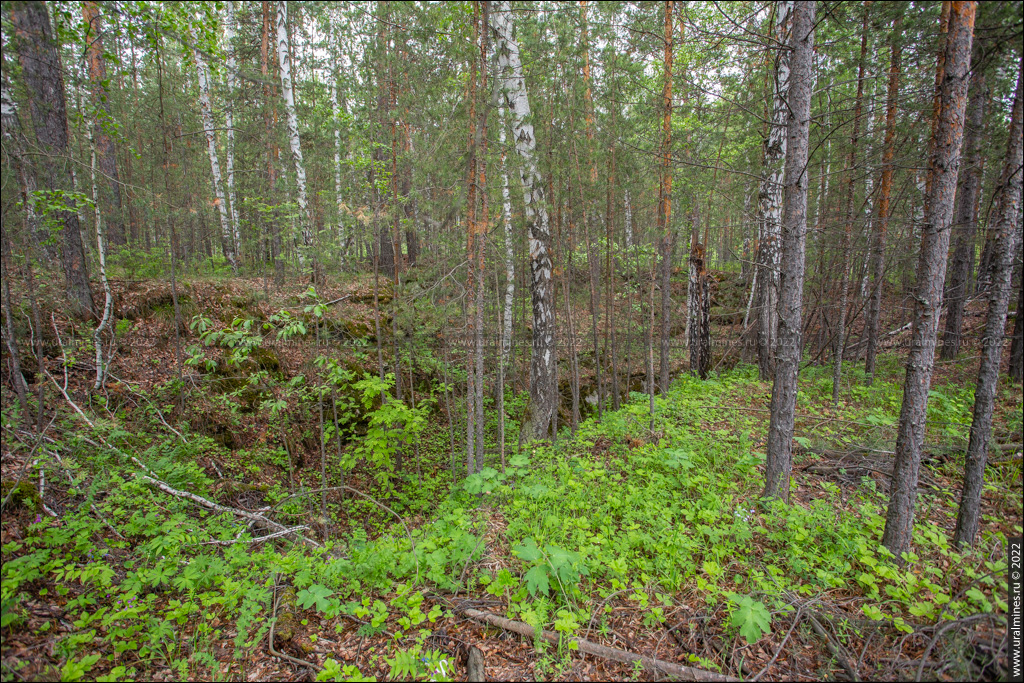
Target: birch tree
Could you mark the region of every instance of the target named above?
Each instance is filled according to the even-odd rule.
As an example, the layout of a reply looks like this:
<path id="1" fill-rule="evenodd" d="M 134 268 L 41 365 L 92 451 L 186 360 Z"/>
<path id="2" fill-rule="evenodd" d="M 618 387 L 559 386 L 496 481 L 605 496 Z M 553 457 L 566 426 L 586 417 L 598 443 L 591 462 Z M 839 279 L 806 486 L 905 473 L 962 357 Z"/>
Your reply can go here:
<path id="1" fill-rule="evenodd" d="M 96 377 L 93 387 L 93 391 L 98 391 L 103 384 L 107 372 L 107 368 L 103 352 L 103 335 L 110 325 L 112 306 L 112 293 L 106 270 L 107 246 L 103 216 L 101 211 L 97 186 L 97 141 L 94 132 L 90 129 L 87 133 L 90 146 L 90 173 L 91 193 L 93 202 L 97 252 L 101 280 L 104 292 L 104 306 L 101 319 L 93 334 L 96 363 Z"/>
<path id="2" fill-rule="evenodd" d="M 200 107 L 210 163 L 214 194 L 221 227 L 221 236 L 223 252 L 233 271 L 237 272 L 238 266 L 234 236 L 223 190 L 223 182 L 217 147 L 215 125 L 212 110 L 209 72 L 203 55 L 196 49 L 194 56 L 196 61 L 200 94 Z"/>
<path id="3" fill-rule="evenodd" d="M 790 114 L 787 107 L 791 52 L 787 47 L 793 3 L 789 0 L 782 0 L 776 5 L 775 44 L 779 48 L 776 67 L 772 113 L 768 137 L 765 141 L 756 220 L 759 237 L 756 272 L 757 354 L 761 380 L 768 380 L 774 373 L 775 360 L 773 356 L 779 319 L 778 304 L 780 277 L 779 243 L 783 208 L 783 163 L 787 150 L 787 124 Z"/>
<path id="4" fill-rule="evenodd" d="M 236 258 L 241 258 L 241 244 L 239 218 L 235 188 L 234 116 L 233 103 L 233 96 L 236 74 L 236 62 L 233 45 L 235 30 L 235 24 L 234 3 L 229 0 L 226 4 L 225 35 L 226 62 L 227 68 L 226 79 L 227 93 L 225 114 L 226 128 L 226 162 L 228 198 L 231 222 L 233 247 Z"/>
<path id="5" fill-rule="evenodd" d="M 777 354 L 777 365 L 774 375 L 767 449 L 765 496 L 789 501 L 789 496 L 798 373 L 801 354 L 802 295 L 805 266 L 810 109 L 813 80 L 812 63 L 814 38 L 815 0 L 798 0 L 792 6 L 792 33 L 787 114 L 788 118 L 785 171 L 785 202 L 782 229 L 782 247 Z"/>
<path id="6" fill-rule="evenodd" d="M 930 152 L 920 252 L 918 262 L 911 347 L 908 359 L 886 523 L 882 542 L 898 559 L 910 549 L 922 446 L 924 439 L 926 411 L 934 361 L 938 321 L 943 299 L 943 290 L 966 105 L 970 60 L 976 5 L 973 1 L 949 2 L 948 30 L 937 68 L 937 88 Z"/>
<path id="7" fill-rule="evenodd" d="M 494 36 L 494 47 L 505 103 L 512 114 L 512 129 L 517 154 L 520 158 L 520 180 L 523 192 L 528 235 L 533 326 L 530 380 L 530 423 L 528 435 L 541 439 L 550 427 L 558 403 L 556 364 L 555 332 L 556 326 L 553 298 L 552 260 L 549 253 L 550 229 L 544 191 L 535 156 L 536 141 L 518 43 L 513 36 L 513 22 L 509 0 L 498 0 L 489 15 L 489 24 Z"/>
<path id="8" fill-rule="evenodd" d="M 297 192 L 297 200 L 300 216 L 303 243 L 307 248 L 312 246 L 313 242 L 309 220 L 305 169 L 299 134 L 292 73 L 292 59 L 288 41 L 287 18 L 287 0 L 278 0 L 277 5 L 277 47 L 283 95 L 285 105 L 287 129 L 292 159 L 295 167 Z"/>

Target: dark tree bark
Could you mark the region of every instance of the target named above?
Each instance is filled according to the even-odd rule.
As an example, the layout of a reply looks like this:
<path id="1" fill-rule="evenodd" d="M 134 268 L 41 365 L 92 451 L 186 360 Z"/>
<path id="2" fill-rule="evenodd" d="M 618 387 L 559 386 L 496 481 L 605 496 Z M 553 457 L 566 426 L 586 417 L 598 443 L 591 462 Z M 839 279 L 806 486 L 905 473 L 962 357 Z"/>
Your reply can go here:
<path id="1" fill-rule="evenodd" d="M 39 158 L 39 183 L 46 192 L 72 192 L 73 184 L 68 156 L 68 127 L 65 91 L 60 65 L 60 60 L 45 3 L 22 0 L 10 4 L 9 15 L 14 31 L 14 44 L 22 69 L 23 78 L 29 94 L 31 118 L 40 149 L 43 153 Z M 67 208 L 59 212 L 62 228 L 62 258 L 68 298 L 79 314 L 93 315 L 94 306 L 77 213 L 70 202 L 66 202 Z"/>
<path id="2" fill-rule="evenodd" d="M 1018 268 L 1018 303 L 1016 309 L 1009 364 L 1009 375 L 1013 381 L 1020 383 L 1024 378 L 1024 270 Z"/>
<path id="3" fill-rule="evenodd" d="M 889 77 L 887 95 L 884 145 L 878 204 L 872 253 L 872 289 L 868 306 L 867 325 L 867 343 L 865 369 L 868 385 L 872 383 L 875 369 L 881 305 L 884 290 L 886 237 L 891 213 L 890 203 L 892 191 L 895 153 L 896 118 L 901 64 L 902 15 L 897 15 L 893 23 L 891 36 Z"/>
<path id="4" fill-rule="evenodd" d="M 788 104 L 789 113 L 784 183 L 785 193 L 782 232 L 782 251 L 779 299 L 779 323 L 767 450 L 765 496 L 779 498 L 788 502 L 792 461 L 792 446 L 801 344 L 802 297 L 805 263 L 808 182 L 807 165 L 809 149 L 810 110 L 813 82 L 812 63 L 814 38 L 815 4 L 814 0 L 802 0 L 794 3 L 792 26 Z"/>
<path id="5" fill-rule="evenodd" d="M 690 316 L 690 332 L 688 342 L 690 358 L 690 372 L 706 380 L 710 369 L 710 312 L 709 279 L 706 264 L 706 252 L 704 244 L 694 241 L 690 254 L 690 274 L 689 285 L 693 290 L 693 294 L 689 299 L 694 310 L 687 312 Z"/>
<path id="6" fill-rule="evenodd" d="M 105 235 L 110 244 L 116 247 L 126 244 L 122 206 L 121 191 L 114 141 L 108 131 L 113 123 L 110 111 L 109 92 L 106 86 L 107 79 L 102 40 L 103 26 L 97 4 L 94 0 L 87 0 L 82 3 L 83 16 L 87 29 L 86 59 L 95 114 L 93 129 L 98 167 L 103 177 L 99 187 L 99 200 L 105 223 Z"/>
<path id="7" fill-rule="evenodd" d="M 912 340 L 908 361 L 895 453 L 895 459 L 883 543 L 898 559 L 910 549 L 928 396 L 934 361 L 939 313 L 941 309 L 947 257 L 966 106 L 971 49 L 976 2 L 955 1 L 950 3 L 948 31 L 938 67 L 940 84 L 935 110 L 925 205 L 925 214 L 917 272 Z"/>
<path id="8" fill-rule="evenodd" d="M 964 134 L 962 157 L 965 163 L 961 168 L 961 178 L 953 227 L 956 238 L 949 286 L 946 293 L 947 309 L 940 357 L 944 360 L 954 360 L 959 352 L 965 304 L 968 292 L 968 280 L 973 263 L 977 217 L 977 201 L 982 175 L 981 141 L 984 133 L 984 111 L 987 94 L 983 69 L 977 68 L 972 76 L 968 109 L 968 121 Z M 979 52 L 975 45 L 975 56 Z"/>
<path id="9" fill-rule="evenodd" d="M 28 387 L 22 371 L 20 349 L 18 340 L 13 321 L 13 308 L 10 287 L 10 278 L 12 274 L 8 262 L 8 255 L 11 251 L 11 246 L 9 238 L 9 231 L 5 230 L 2 233 L 2 254 L 0 254 L 0 269 L 2 273 L 2 300 L 4 323 L 4 341 L 8 351 L 10 362 L 11 382 L 15 389 L 22 411 L 22 420 L 26 427 L 30 427 L 32 420 L 27 399 Z"/>
<path id="10" fill-rule="evenodd" d="M 992 415 L 1001 362 L 1015 250 L 1017 216 L 1020 209 L 1024 160 L 1024 122 L 1022 118 L 1022 99 L 1024 95 L 1024 57 L 1020 65 L 1001 186 L 1002 190 L 998 212 L 993 227 L 995 242 L 988 299 L 989 304 L 978 376 L 973 417 L 965 463 L 964 482 L 953 540 L 954 546 L 973 545 L 979 526 L 981 497 L 988 447 L 992 426 Z"/>

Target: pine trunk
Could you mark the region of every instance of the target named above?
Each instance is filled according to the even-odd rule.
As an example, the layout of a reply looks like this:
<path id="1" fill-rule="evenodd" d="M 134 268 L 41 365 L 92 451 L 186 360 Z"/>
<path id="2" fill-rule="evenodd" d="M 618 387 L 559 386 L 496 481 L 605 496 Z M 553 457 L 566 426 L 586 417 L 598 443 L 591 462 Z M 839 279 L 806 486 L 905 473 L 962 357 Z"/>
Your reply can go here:
<path id="1" fill-rule="evenodd" d="M 954 360 L 959 352 L 969 276 L 973 264 L 977 218 L 977 205 L 982 176 L 981 140 L 984 134 L 984 115 L 985 103 L 988 95 L 983 70 L 979 68 L 975 70 L 971 80 L 968 108 L 968 119 L 962 147 L 964 163 L 960 170 L 961 180 L 956 199 L 957 203 L 953 228 L 956 237 L 949 285 L 945 296 L 947 309 L 940 356 L 943 360 Z M 975 55 L 979 52 L 975 45 Z"/>
<path id="2" fill-rule="evenodd" d="M 998 382 L 1012 278 L 1018 215 L 1021 206 L 1022 184 L 1021 168 L 1024 163 L 1024 122 L 1022 118 L 1022 100 L 1024 96 L 1024 58 L 1021 58 L 1001 185 L 1002 194 L 994 224 L 995 242 L 990 288 L 988 295 L 989 303 L 976 390 L 973 417 L 965 463 L 964 482 L 953 540 L 953 546 L 973 545 L 979 526 L 981 499 L 989 440 L 991 436 L 993 410 Z"/>
<path id="3" fill-rule="evenodd" d="M 899 91 L 902 24 L 902 17 L 898 14 L 892 26 L 890 63 L 887 95 L 885 133 L 876 225 L 874 233 L 873 256 L 871 267 L 872 275 L 872 286 L 866 323 L 867 329 L 867 343 L 865 369 L 868 384 L 872 383 L 876 364 L 880 311 L 884 289 L 886 240 L 891 211 L 890 205 L 892 190 L 895 153 L 896 118 Z"/>
<path id="4" fill-rule="evenodd" d="M 895 459 L 883 543 L 898 559 L 910 550 L 919 471 L 929 390 L 934 361 L 939 314 L 942 306 L 943 290 L 966 105 L 971 49 L 976 2 L 955 1 L 950 3 L 948 32 L 937 70 L 940 84 L 935 107 L 928 178 L 926 184 L 925 214 L 917 272 L 912 339 L 907 368 L 895 453 Z"/>
<path id="5" fill-rule="evenodd" d="M 60 59 L 45 3 L 18 1 L 9 4 L 9 16 L 14 32 L 13 44 L 18 56 L 30 100 L 30 113 L 40 152 L 38 166 L 39 183 L 47 192 L 72 191 L 74 184 L 67 159 L 69 155 L 66 97 Z M 67 296 L 79 315 L 92 315 L 95 310 L 76 207 L 71 205 L 59 212 L 62 229 L 62 261 L 66 282 Z"/>
<path id="6" fill-rule="evenodd" d="M 671 228 L 671 208 L 672 174 L 670 158 L 672 139 L 672 100 L 674 43 L 672 14 L 673 10 L 673 0 L 666 0 L 664 4 L 664 64 L 662 106 L 661 171 L 658 211 L 658 230 L 661 240 L 660 244 L 661 270 L 661 296 L 660 361 L 660 389 L 663 395 L 668 390 L 670 375 L 669 355 L 671 323 L 671 277 L 673 242 Z"/>
<path id="7" fill-rule="evenodd" d="M 102 38 L 103 27 L 97 4 L 92 0 L 87 0 L 81 4 L 87 33 L 86 57 L 95 117 L 92 133 L 96 148 L 98 167 L 105 179 L 99 187 L 99 199 L 106 218 L 106 236 L 112 245 L 120 246 L 126 243 L 122 209 L 121 190 L 114 143 L 108 129 L 114 124 L 111 116 Z"/>

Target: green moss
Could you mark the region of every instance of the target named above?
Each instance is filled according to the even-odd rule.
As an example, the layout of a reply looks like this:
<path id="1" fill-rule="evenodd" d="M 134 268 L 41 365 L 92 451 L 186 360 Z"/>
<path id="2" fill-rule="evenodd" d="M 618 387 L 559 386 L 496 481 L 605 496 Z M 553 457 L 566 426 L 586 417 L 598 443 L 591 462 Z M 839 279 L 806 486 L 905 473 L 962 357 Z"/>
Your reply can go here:
<path id="1" fill-rule="evenodd" d="M 11 481 L 3 481 L 0 485 L 0 496 L 5 501 L 10 494 L 10 498 L 7 502 L 6 510 L 8 511 L 20 508 L 25 508 L 35 511 L 41 507 L 41 500 L 38 491 L 34 485 L 28 481 L 23 480 L 16 485 Z"/>

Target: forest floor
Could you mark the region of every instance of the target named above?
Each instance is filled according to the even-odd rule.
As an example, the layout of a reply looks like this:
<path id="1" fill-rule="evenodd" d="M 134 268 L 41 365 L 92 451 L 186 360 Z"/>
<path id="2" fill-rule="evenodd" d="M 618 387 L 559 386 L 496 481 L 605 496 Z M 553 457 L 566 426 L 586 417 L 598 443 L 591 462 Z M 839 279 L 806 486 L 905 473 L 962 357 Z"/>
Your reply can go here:
<path id="1" fill-rule="evenodd" d="M 1006 537 L 1022 533 L 1021 385 L 1000 386 L 978 544 L 965 554 L 950 548 L 978 362 L 969 352 L 937 369 L 930 400 L 913 553 L 901 566 L 879 545 L 902 390 L 902 359 L 887 353 L 870 388 L 859 366 L 848 364 L 839 406 L 831 403 L 831 367 L 811 364 L 801 372 L 791 505 L 760 503 L 770 384 L 758 380 L 756 368 L 727 359 L 705 383 L 681 373 L 651 411 L 647 395 L 632 392 L 617 412 L 587 413 L 574 434 L 519 449 L 516 426 L 525 397 L 518 382 L 506 387 L 506 444 L 499 444 L 494 397 L 487 397 L 487 468 L 464 478 L 461 428 L 449 431 L 444 383 L 461 381 L 438 346 L 427 344 L 460 319 L 427 288 L 407 281 L 396 319 L 400 329 L 416 329 L 398 348 L 411 370 L 420 413 L 380 402 L 376 384 L 377 355 L 372 278 L 351 277 L 308 300 L 299 281 L 277 292 L 260 280 L 195 280 L 181 286 L 179 338 L 186 365 L 179 383 L 171 293 L 165 282 L 116 283 L 118 340 L 108 387 L 97 395 L 89 391 L 94 373 L 86 326 L 58 315 L 59 301 L 45 307 L 47 383 L 42 435 L 23 428 L 14 394 L 4 388 L 0 468 L 8 501 L 1 522 L 3 680 L 259 680 L 464 679 L 469 650 L 481 650 L 489 680 L 661 680 L 666 672 L 577 652 L 573 637 L 717 675 L 767 680 L 876 679 L 997 679 L 1006 676 Z M 330 403 L 344 429 L 321 440 L 316 381 L 330 367 L 316 357 L 337 359 Z M 527 638 L 468 617 L 467 609 L 507 618 L 562 635 L 558 645 Z M 734 334 L 743 289 L 723 282 L 718 334 Z M 578 307 L 576 329 L 588 330 L 585 306 Z M 629 300 L 619 302 L 616 319 L 625 319 Z"/>

